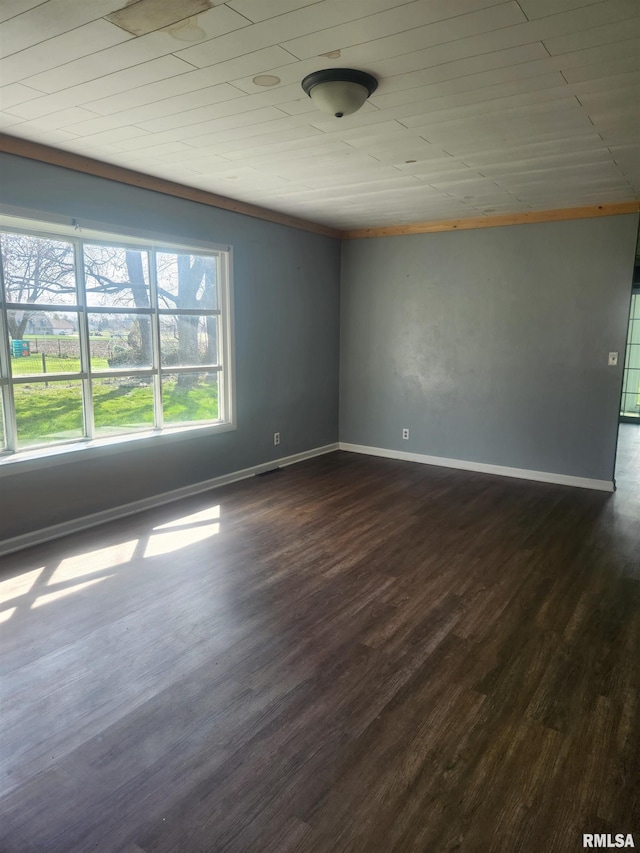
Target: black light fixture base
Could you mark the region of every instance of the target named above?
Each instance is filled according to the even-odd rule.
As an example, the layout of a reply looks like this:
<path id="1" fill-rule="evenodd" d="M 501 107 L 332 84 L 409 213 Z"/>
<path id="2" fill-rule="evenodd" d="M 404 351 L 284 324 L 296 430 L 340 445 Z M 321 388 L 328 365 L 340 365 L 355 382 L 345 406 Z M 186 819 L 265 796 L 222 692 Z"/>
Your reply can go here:
<path id="1" fill-rule="evenodd" d="M 302 80 L 301 84 L 304 91 L 309 97 L 313 87 L 321 83 L 336 82 L 349 82 L 358 84 L 366 88 L 370 97 L 378 86 L 378 82 L 375 77 L 365 72 L 353 69 L 337 68 L 332 68 L 310 73 Z"/>

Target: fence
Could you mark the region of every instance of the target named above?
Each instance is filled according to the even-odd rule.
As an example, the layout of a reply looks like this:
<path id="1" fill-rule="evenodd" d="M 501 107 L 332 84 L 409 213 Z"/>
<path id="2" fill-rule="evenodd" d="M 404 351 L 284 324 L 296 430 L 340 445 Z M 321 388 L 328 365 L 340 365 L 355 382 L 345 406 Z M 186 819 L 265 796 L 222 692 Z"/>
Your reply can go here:
<path id="1" fill-rule="evenodd" d="M 60 357 L 79 357 L 79 343 L 77 337 L 72 337 L 61 336 L 29 336 L 25 339 L 29 342 L 31 354 L 42 354 Z M 111 358 L 114 352 L 113 344 L 119 342 L 106 336 L 103 340 L 91 338 L 91 349 L 94 357 L 103 358 Z"/>

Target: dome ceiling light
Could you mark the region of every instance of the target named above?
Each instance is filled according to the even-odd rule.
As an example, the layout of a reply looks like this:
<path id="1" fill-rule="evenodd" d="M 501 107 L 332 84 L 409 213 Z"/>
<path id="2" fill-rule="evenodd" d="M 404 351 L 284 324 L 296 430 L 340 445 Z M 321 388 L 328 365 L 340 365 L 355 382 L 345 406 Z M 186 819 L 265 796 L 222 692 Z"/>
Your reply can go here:
<path id="1" fill-rule="evenodd" d="M 354 113 L 361 107 L 378 86 L 377 80 L 368 73 L 351 69 L 326 69 L 308 74 L 302 81 L 302 88 L 320 110 L 333 115 L 338 118 Z"/>

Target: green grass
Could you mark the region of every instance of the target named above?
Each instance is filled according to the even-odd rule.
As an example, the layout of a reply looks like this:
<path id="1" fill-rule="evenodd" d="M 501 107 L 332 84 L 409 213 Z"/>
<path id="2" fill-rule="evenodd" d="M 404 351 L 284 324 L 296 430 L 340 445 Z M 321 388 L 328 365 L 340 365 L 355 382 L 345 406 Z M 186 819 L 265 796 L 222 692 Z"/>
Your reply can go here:
<path id="1" fill-rule="evenodd" d="M 78 379 L 48 383 L 19 384 L 15 386 L 15 404 L 19 440 L 22 445 L 77 438 L 83 435 L 81 383 Z M 137 379 L 129 380 L 96 380 L 93 385 L 94 407 L 94 418 L 97 436 L 126 432 L 135 429 L 153 427 L 153 393 L 151 385 L 139 384 Z M 202 381 L 190 388 L 180 387 L 175 379 L 164 381 L 163 390 L 164 421 L 168 424 L 186 423 L 218 418 L 217 385 Z"/>
<path id="2" fill-rule="evenodd" d="M 43 384 L 31 385 L 15 385 L 14 392 L 16 419 L 19 439 L 21 443 L 30 444 L 47 440 L 61 440 L 81 437 L 83 433 L 81 382 L 76 380 L 72 383 L 51 383 L 48 387 Z"/>
<path id="3" fill-rule="evenodd" d="M 205 380 L 190 388 L 181 388 L 175 380 L 163 382 L 163 411 L 165 423 L 176 423 L 218 418 L 218 390 L 217 383 L 212 385 Z"/>

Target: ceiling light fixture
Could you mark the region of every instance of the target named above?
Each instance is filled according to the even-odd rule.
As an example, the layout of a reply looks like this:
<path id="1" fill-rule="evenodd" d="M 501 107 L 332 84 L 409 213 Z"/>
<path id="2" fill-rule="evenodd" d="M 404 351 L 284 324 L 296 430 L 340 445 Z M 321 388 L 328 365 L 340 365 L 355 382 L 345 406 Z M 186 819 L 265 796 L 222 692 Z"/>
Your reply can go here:
<path id="1" fill-rule="evenodd" d="M 326 69 L 308 74 L 302 81 L 302 87 L 305 92 L 319 109 L 333 115 L 338 118 L 354 113 L 361 107 L 378 86 L 377 80 L 368 73 L 351 69 Z"/>

